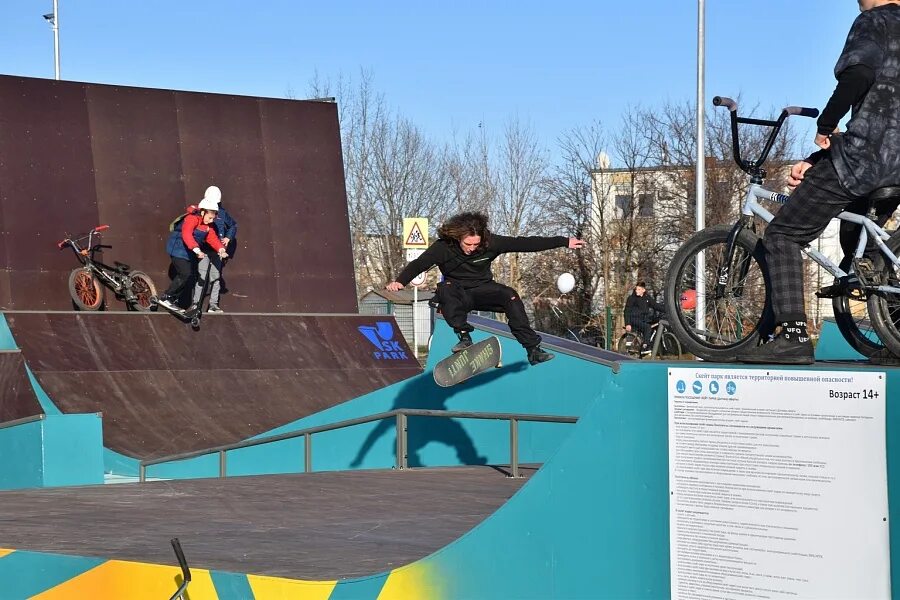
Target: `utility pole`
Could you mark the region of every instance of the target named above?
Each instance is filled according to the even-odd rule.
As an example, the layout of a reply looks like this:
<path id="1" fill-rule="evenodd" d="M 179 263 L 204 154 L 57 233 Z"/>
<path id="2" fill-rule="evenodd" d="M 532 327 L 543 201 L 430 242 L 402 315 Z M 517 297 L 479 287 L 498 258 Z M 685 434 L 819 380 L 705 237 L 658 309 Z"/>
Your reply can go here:
<path id="1" fill-rule="evenodd" d="M 696 232 L 705 229 L 705 112 L 704 108 L 705 96 L 705 0 L 698 0 L 697 59 L 697 120 L 696 191 Z M 696 258 L 696 311 L 696 329 L 704 332 L 706 323 L 705 315 L 706 293 L 705 255 L 701 251 Z"/>
<path id="2" fill-rule="evenodd" d="M 55 79 L 60 80 L 60 61 L 59 38 L 58 4 L 58 0 L 53 0 L 53 13 L 43 14 L 43 18 L 49 22 L 54 36 L 54 55 Z"/>

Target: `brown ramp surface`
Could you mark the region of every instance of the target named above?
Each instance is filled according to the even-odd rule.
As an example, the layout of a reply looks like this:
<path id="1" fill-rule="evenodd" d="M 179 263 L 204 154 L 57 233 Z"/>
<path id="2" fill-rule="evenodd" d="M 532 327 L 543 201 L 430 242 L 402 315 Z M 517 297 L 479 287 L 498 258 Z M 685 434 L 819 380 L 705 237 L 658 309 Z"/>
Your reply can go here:
<path id="1" fill-rule="evenodd" d="M 364 576 L 405 565 L 428 555 L 455 540 L 493 513 L 527 481 L 507 477 L 505 469 L 482 466 L 394 471 L 359 471 L 174 481 L 0 492 L 0 547 L 175 565 L 169 539 L 179 537 L 191 567 L 314 580 L 326 580 Z M 535 469 L 523 468 L 522 475 L 530 477 Z"/>
<path id="2" fill-rule="evenodd" d="M 105 446 L 135 458 L 146 459 L 236 442 L 420 373 L 421 368 L 404 342 L 392 318 L 354 315 L 232 314 L 205 316 L 198 332 L 167 313 L 6 312 L 6 319 L 25 360 L 46 392 L 64 413 L 102 412 Z M 360 325 L 380 333 L 376 340 L 395 340 L 404 353 L 381 359 L 374 344 L 359 330 Z"/>

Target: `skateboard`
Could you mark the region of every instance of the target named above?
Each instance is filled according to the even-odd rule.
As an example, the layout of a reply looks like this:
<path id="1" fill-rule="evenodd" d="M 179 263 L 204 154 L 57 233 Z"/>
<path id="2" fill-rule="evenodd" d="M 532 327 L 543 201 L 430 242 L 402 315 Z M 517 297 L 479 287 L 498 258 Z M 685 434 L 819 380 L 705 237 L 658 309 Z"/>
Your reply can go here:
<path id="1" fill-rule="evenodd" d="M 493 368 L 501 366 L 502 349 L 498 337 L 492 336 L 473 345 L 442 360 L 435 365 L 433 375 L 436 384 L 442 387 L 449 387 L 463 382 L 474 376 Z"/>

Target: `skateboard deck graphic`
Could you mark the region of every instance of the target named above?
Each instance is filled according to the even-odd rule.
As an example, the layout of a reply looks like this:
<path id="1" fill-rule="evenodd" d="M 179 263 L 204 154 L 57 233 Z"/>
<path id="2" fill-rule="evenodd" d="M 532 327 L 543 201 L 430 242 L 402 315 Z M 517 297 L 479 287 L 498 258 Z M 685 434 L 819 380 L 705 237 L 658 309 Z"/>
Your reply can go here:
<path id="1" fill-rule="evenodd" d="M 435 382 L 442 387 L 449 387 L 463 382 L 487 370 L 500 366 L 502 350 L 498 338 L 492 336 L 442 360 L 435 365 L 433 375 Z"/>

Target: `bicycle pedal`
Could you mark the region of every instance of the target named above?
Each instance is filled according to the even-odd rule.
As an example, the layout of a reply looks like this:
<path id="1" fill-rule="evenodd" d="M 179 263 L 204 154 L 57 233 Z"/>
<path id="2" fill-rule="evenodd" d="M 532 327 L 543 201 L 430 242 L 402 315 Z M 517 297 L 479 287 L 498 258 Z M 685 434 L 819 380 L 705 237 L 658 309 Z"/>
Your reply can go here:
<path id="1" fill-rule="evenodd" d="M 871 259 L 864 257 L 853 259 L 854 271 L 863 287 L 869 287 L 875 285 L 878 277 Z"/>

